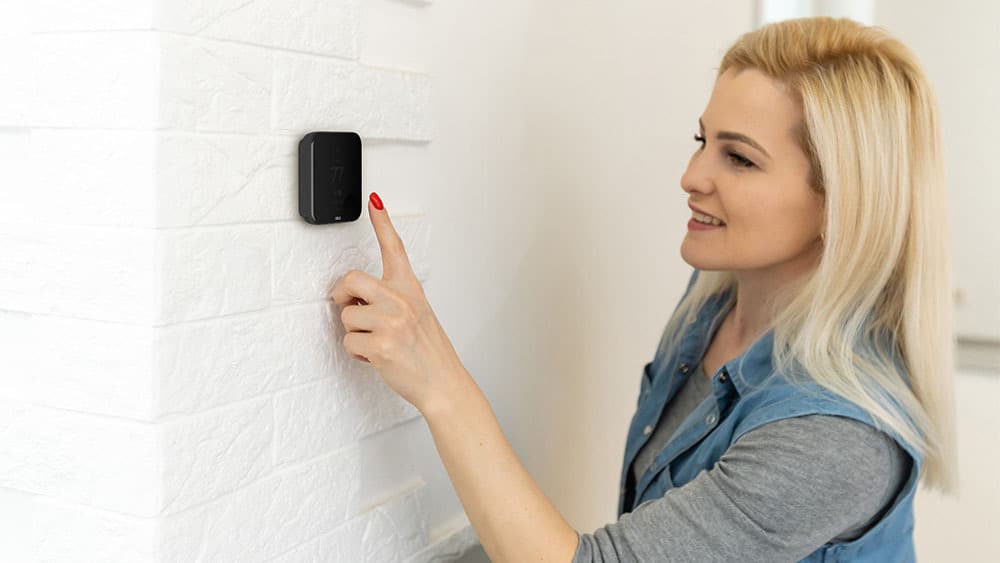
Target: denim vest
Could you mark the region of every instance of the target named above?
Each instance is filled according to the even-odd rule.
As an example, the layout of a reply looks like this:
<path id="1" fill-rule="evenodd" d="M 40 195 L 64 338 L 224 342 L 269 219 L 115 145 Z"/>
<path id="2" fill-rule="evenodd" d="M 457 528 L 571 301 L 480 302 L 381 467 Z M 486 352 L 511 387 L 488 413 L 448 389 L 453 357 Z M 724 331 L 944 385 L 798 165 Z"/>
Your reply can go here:
<path id="1" fill-rule="evenodd" d="M 657 424 L 663 409 L 701 360 L 716 329 L 728 310 L 723 310 L 732 289 L 709 299 L 699 312 L 695 322 L 679 330 L 686 331 L 677 349 L 658 349 L 652 361 L 643 368 L 637 407 L 627 434 L 618 510 L 618 517 L 644 503 L 663 497 L 668 489 L 682 486 L 696 477 L 700 471 L 711 469 L 723 454 L 742 434 L 762 425 L 780 419 L 811 414 L 839 415 L 853 418 L 877 427 L 892 436 L 913 459 L 911 475 L 883 517 L 863 535 L 849 542 L 826 543 L 800 561 L 807 562 L 888 562 L 915 561 L 912 533 L 914 526 L 912 507 L 922 460 L 916 451 L 894 431 L 877 424 L 863 409 L 813 383 L 805 384 L 818 395 L 812 396 L 774 374 L 771 361 L 773 330 L 760 337 L 741 355 L 726 362 L 712 376 L 712 395 L 691 412 L 633 488 L 629 486 L 632 463 Z M 695 269 L 688 284 L 687 294 L 698 275 Z"/>

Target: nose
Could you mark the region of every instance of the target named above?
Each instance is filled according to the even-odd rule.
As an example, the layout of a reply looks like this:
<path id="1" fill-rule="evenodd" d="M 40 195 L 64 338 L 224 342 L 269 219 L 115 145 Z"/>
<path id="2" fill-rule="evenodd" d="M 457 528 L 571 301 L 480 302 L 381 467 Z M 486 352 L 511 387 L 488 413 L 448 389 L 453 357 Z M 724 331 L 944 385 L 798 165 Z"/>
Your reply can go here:
<path id="1" fill-rule="evenodd" d="M 714 184 L 709 170 L 707 164 L 701 161 L 701 151 L 696 151 L 690 159 L 687 167 L 681 178 L 680 184 L 683 190 L 688 193 L 696 191 L 702 193 L 708 193 L 714 189 Z"/>

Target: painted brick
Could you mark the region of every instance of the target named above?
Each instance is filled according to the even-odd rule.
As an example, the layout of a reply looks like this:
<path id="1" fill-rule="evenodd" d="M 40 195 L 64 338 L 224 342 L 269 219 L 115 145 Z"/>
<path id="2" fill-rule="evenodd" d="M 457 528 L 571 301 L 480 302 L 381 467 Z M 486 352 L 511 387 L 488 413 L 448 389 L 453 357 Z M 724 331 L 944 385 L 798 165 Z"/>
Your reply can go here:
<path id="1" fill-rule="evenodd" d="M 0 390 L 34 404 L 78 411 L 149 421 L 153 416 L 153 329 L 149 327 L 4 311 L 0 311 L 0 341 L 4 342 L 3 375 L 0 379 Z"/>
<path id="2" fill-rule="evenodd" d="M 298 143 L 301 136 L 251 136 L 240 134 L 195 134 L 179 132 L 165 132 L 158 135 L 156 148 L 157 208 L 156 226 L 163 227 L 233 223 L 252 221 L 273 221 L 298 219 L 297 199 L 298 187 Z"/>
<path id="3" fill-rule="evenodd" d="M 361 539 L 365 556 L 364 560 L 374 562 L 392 562 L 399 561 L 407 555 L 426 547 L 428 543 L 427 515 L 423 509 L 421 500 L 426 491 L 422 481 L 412 493 L 395 493 L 370 511 L 370 518 Z"/>
<path id="4" fill-rule="evenodd" d="M 192 413 L 290 387 L 331 375 L 336 368 L 333 314 L 327 304 L 310 303 L 302 306 L 283 308 L 163 327 L 156 331 L 156 370 L 159 383 L 157 415 L 164 416 Z"/>
<path id="5" fill-rule="evenodd" d="M 427 75 L 359 66 L 353 63 L 279 52 L 274 53 L 273 108 L 271 116 L 271 130 L 281 133 L 320 130 L 332 131 L 343 130 L 365 131 L 366 137 L 392 138 L 411 140 L 430 140 L 433 136 L 430 102 L 431 90 L 431 78 Z"/>
<path id="6" fill-rule="evenodd" d="M 157 4 L 157 0 L 75 0 L 69 3 L 62 0 L 33 0 L 28 6 L 31 30 L 36 31 L 116 30 L 152 29 Z"/>
<path id="7" fill-rule="evenodd" d="M 326 290 L 352 267 L 381 277 L 380 251 L 368 216 L 354 223 L 317 227 L 300 221 L 297 210 L 297 142 L 311 130 L 357 130 L 365 139 L 364 185 L 390 195 L 389 209 L 420 281 L 428 279 L 430 226 L 426 216 L 391 204 L 392 189 L 420 192 L 427 144 L 434 136 L 430 104 L 432 80 L 422 69 L 428 24 L 420 1 L 224 0 L 82 0 L 72 3 L 41 0 L 16 9 L 0 8 L 0 49 L 24 54 L 0 69 L 0 183 L 4 204 L 0 210 L 0 336 L 6 344 L 0 380 L 0 528 L 19 534 L 17 544 L 0 540 L 0 559 L 79 561 L 305 560 L 399 561 L 416 552 L 428 554 L 443 541 L 427 531 L 426 486 L 418 468 L 402 464 L 378 472 L 365 465 L 401 458 L 387 453 L 404 436 L 398 426 L 421 415 L 386 385 L 371 366 L 348 357 L 342 348 L 344 328 Z M 407 41 L 389 31 L 405 23 Z M 417 483 L 393 491 L 395 482 Z"/>
<path id="8" fill-rule="evenodd" d="M 420 500 L 426 491 L 419 482 L 416 488 L 407 492 L 399 493 L 326 534 L 303 544 L 297 548 L 274 559 L 271 563 L 293 563 L 338 561 L 375 562 L 397 562 L 428 545 L 428 532 L 426 526 L 426 516 L 423 512 Z"/>
<path id="9" fill-rule="evenodd" d="M 30 42 L 30 36 L 24 27 L 6 27 L 5 22 L 0 24 L 0 43 L 0 52 L 4 53 L 3 64 L 0 64 L 0 82 L 3 86 L 0 90 L 0 126 L 22 126 L 28 123 L 34 72 L 31 66 L 31 57 L 8 56 L 8 54 L 23 51 Z M 0 12 L 0 21 L 4 20 L 5 13 Z"/>
<path id="10" fill-rule="evenodd" d="M 162 517 L 217 498 L 251 483 L 267 474 L 272 468 L 271 446 L 273 419 L 270 397 L 263 397 L 165 423 L 163 429 L 164 466 L 163 471 L 163 508 L 157 515 Z"/>
<path id="11" fill-rule="evenodd" d="M 26 128 L 0 128 L 0 199 L 3 203 L 0 207 L 0 221 L 21 221 L 28 217 L 41 217 L 37 203 L 36 190 L 25 189 L 31 182 L 29 159 L 32 131 Z M 3 113 L 5 109 L 3 102 L 5 88 L 0 88 L 0 125 L 4 121 Z M 4 78 L 0 75 L 0 85 Z"/>
<path id="12" fill-rule="evenodd" d="M 157 29 L 210 38 L 229 40 L 353 59 L 357 57 L 357 38 L 362 0 L 340 0 L 336 2 L 321 0 L 300 0 L 293 2 L 278 0 L 188 0 L 184 2 L 161 2 L 157 20 Z"/>
<path id="13" fill-rule="evenodd" d="M 0 248 L 4 248 L 4 259 L 0 264 L 0 309 L 12 310 L 118 322 L 148 324 L 153 319 L 154 275 L 154 234 L 151 230 L 37 224 L 26 221 L 0 223 Z"/>
<path id="14" fill-rule="evenodd" d="M 34 544 L 32 540 L 33 524 L 36 520 L 34 507 L 35 500 L 39 496 L 12 489 L 0 487 L 0 528 L 4 532 L 0 536 L 0 553 L 5 561 L 35 561 L 34 550 Z"/>
<path id="15" fill-rule="evenodd" d="M 255 562 L 278 556 L 311 539 L 328 532 L 360 513 L 359 494 L 362 480 L 362 468 L 358 462 L 358 446 L 352 446 L 278 472 L 228 495 L 180 513 L 162 519 L 163 562 L 218 561 Z"/>
<path id="16" fill-rule="evenodd" d="M 462 513 L 445 525 L 431 531 L 431 541 L 430 545 L 406 558 L 402 563 L 445 563 L 457 560 L 474 547 L 481 543 L 466 515 Z"/>
<path id="17" fill-rule="evenodd" d="M 162 488 L 159 483 L 160 466 L 163 455 L 157 430 L 153 425 L 20 403 L 8 400 L 0 400 L 0 486 L 38 494 L 52 495 L 81 504 L 132 515 L 153 516 L 161 503 Z"/>
<path id="18" fill-rule="evenodd" d="M 318 538 L 308 541 L 268 562 L 271 563 L 322 563 L 330 561 L 340 561 L 365 562 L 369 561 L 365 556 L 365 547 L 362 540 L 371 519 L 369 514 L 354 517 L 331 532 L 324 534 Z"/>
<path id="19" fill-rule="evenodd" d="M 38 496 L 34 499 L 31 514 L 31 532 L 29 541 L 34 557 L 25 561 L 72 563 L 91 563 L 97 561 L 104 563 L 154 563 L 160 561 L 158 550 L 158 526 L 155 519 L 130 516 L 70 503 L 51 497 Z"/>
<path id="20" fill-rule="evenodd" d="M 337 280 L 352 269 L 362 270 L 379 279 L 382 274 L 381 250 L 367 211 L 363 211 L 358 221 L 319 226 L 308 225 L 303 222 L 283 223 L 275 226 L 274 277 L 272 293 L 274 304 L 283 304 L 315 299 L 324 299 Z M 429 278 L 429 256 L 431 228 L 423 213 L 402 214 L 389 211 L 390 218 L 403 243 L 415 274 L 422 283 Z"/>
<path id="21" fill-rule="evenodd" d="M 273 227 L 269 225 L 251 225 L 243 225 L 163 230 L 157 237 L 157 277 L 159 284 L 156 325 L 208 318 L 250 311 L 262 310 L 270 304 L 271 254 Z"/>
<path id="22" fill-rule="evenodd" d="M 160 57 L 160 34 L 150 31 L 67 33 L 32 34 L 25 48 L 32 60 L 30 82 L 30 106 L 25 124 L 35 127 L 152 129 L 158 125 L 156 105 L 160 97 L 159 68 L 156 62 Z"/>
<path id="23" fill-rule="evenodd" d="M 35 129 L 21 136 L 24 144 L 18 157 L 23 159 L 23 168 L 16 177 L 11 178 L 12 183 L 0 188 L 7 195 L 3 201 L 14 203 L 12 210 L 0 205 L 0 220 L 19 221 L 65 225 L 96 225 L 150 228 L 154 226 L 153 195 L 156 189 L 154 154 L 155 133 L 148 131 L 46 129 Z"/>
<path id="24" fill-rule="evenodd" d="M 277 465 L 307 459 L 358 441 L 365 437 L 419 416 L 419 412 L 390 388 L 369 364 L 355 360 L 351 368 L 334 376 L 290 390 L 279 392 L 275 397 L 275 458 Z"/>
<path id="25" fill-rule="evenodd" d="M 164 128 L 174 128 L 194 131 L 237 132 L 258 133 L 267 126 L 270 113 L 273 56 L 270 50 L 258 47 L 169 34 L 160 34 L 158 114 L 157 126 Z"/>

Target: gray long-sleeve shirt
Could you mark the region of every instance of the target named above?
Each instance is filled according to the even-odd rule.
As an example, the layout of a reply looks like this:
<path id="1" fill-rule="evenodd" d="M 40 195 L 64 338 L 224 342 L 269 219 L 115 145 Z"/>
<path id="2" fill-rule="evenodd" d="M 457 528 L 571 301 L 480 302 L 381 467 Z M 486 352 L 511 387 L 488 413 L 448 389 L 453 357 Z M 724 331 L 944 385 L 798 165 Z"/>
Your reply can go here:
<path id="1" fill-rule="evenodd" d="M 890 436 L 858 420 L 830 415 L 810 415 L 779 420 L 747 432 L 730 446 L 711 470 L 702 472 L 687 484 L 668 490 L 663 497 L 649 502 L 590 534 L 581 534 L 572 563 L 754 561 L 798 561 L 828 541 L 846 541 L 859 537 L 878 521 L 904 483 L 910 469 L 910 457 Z M 711 385 L 700 364 L 665 409 L 653 435 L 640 451 L 632 468 L 636 481 L 687 416 L 710 393 Z"/>

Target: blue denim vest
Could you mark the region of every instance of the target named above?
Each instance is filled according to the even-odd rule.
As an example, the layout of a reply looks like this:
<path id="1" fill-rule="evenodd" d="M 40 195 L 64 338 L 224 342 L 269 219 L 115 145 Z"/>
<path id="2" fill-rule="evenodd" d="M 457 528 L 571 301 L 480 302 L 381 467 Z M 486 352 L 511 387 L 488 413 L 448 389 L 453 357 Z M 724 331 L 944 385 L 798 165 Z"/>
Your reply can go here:
<path id="1" fill-rule="evenodd" d="M 913 458 L 911 474 L 890 508 L 876 524 L 860 537 L 848 542 L 824 544 L 801 562 L 888 562 L 915 561 L 912 533 L 914 526 L 912 507 L 922 460 L 916 451 L 896 433 L 878 424 L 861 408 L 813 383 L 805 384 L 819 396 L 811 396 L 774 374 L 771 361 L 773 330 L 758 338 L 744 353 L 722 365 L 712 377 L 712 394 L 688 416 L 633 488 L 628 486 L 632 463 L 657 424 L 662 410 L 694 370 L 707 349 L 710 337 L 724 317 L 730 290 L 709 299 L 699 312 L 695 322 L 679 330 L 686 331 L 677 349 L 658 349 L 653 359 L 643 369 L 636 412 L 628 430 L 621 480 L 618 517 L 644 503 L 663 497 L 667 489 L 682 486 L 696 477 L 700 471 L 711 469 L 725 451 L 744 433 L 775 420 L 810 414 L 840 415 L 853 418 L 877 427 L 892 436 Z M 699 272 L 695 270 L 688 284 L 689 291 Z"/>

